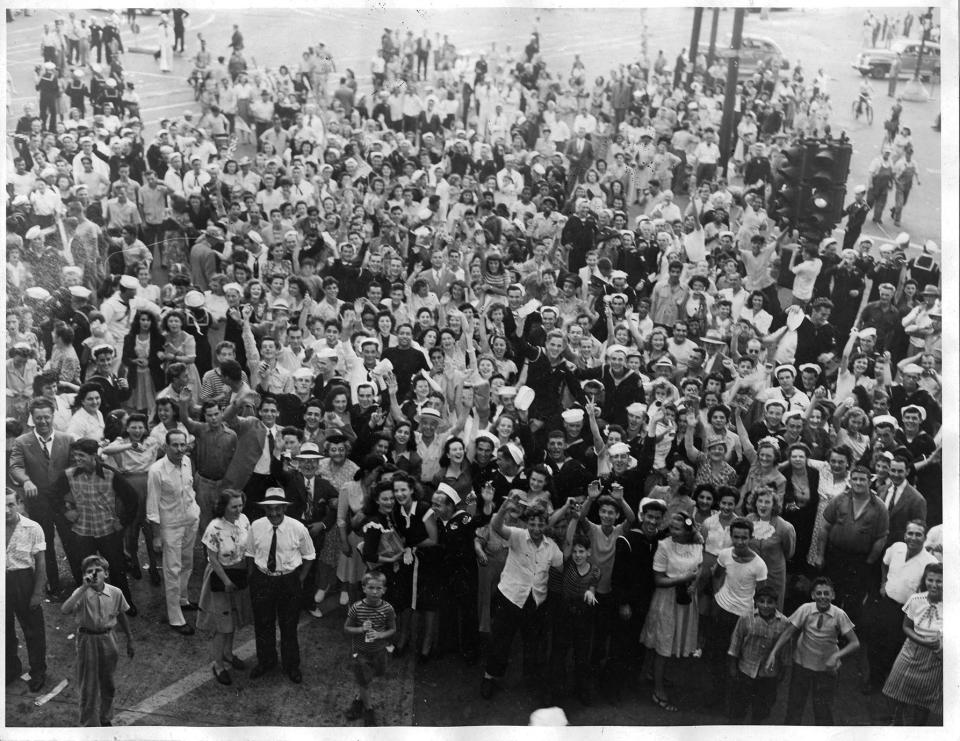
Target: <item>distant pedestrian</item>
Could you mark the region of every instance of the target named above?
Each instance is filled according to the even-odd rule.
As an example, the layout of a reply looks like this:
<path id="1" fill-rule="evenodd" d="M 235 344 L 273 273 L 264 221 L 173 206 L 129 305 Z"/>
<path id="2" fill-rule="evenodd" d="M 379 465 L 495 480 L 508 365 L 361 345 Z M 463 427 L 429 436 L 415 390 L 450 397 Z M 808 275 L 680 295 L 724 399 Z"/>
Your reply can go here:
<path id="1" fill-rule="evenodd" d="M 84 559 L 81 566 L 84 581 L 61 606 L 62 613 L 76 615 L 78 619 L 77 654 L 77 675 L 80 694 L 79 725 L 85 727 L 111 726 L 112 709 L 116 688 L 114 676 L 119 656 L 113 628 L 118 624 L 126 637 L 127 657 L 134 658 L 133 638 L 126 612 L 130 607 L 119 588 L 106 583 L 109 572 L 106 560 L 96 554 Z"/>
<path id="2" fill-rule="evenodd" d="M 900 53 L 897 53 L 889 71 L 888 88 L 888 97 L 893 98 L 895 97 L 900 74 L 902 66 L 902 57 Z"/>

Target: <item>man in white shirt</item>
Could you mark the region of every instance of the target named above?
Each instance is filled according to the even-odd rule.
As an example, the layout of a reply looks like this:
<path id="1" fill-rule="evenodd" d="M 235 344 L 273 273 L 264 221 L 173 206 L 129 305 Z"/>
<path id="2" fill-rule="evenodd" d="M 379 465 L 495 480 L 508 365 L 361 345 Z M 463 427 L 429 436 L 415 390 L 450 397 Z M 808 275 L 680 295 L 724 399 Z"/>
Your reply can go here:
<path id="1" fill-rule="evenodd" d="M 286 508 L 290 503 L 282 488 L 272 487 L 266 490 L 264 498 L 256 503 L 263 509 L 265 516 L 254 521 L 251 525 L 245 550 L 250 576 L 250 589 L 254 614 L 257 663 L 250 673 L 250 679 L 258 679 L 279 663 L 290 680 L 297 684 L 301 683 L 300 654 L 297 630 L 303 584 L 316 557 L 315 547 L 306 526 L 294 518 L 285 516 Z M 280 663 L 277 656 L 276 632 L 278 622 L 280 633 Z"/>
<path id="2" fill-rule="evenodd" d="M 703 140 L 699 143 L 694 151 L 694 156 L 697 162 L 696 176 L 698 183 L 710 182 L 714 180 L 717 170 L 717 164 L 720 158 L 720 150 L 716 143 L 716 136 L 712 128 L 708 128 L 704 132 Z"/>
<path id="3" fill-rule="evenodd" d="M 556 543 L 544 534 L 547 519 L 546 512 L 537 506 L 521 509 L 521 499 L 517 494 L 505 500 L 491 521 L 491 529 L 509 544 L 509 550 L 495 598 L 497 605 L 493 620 L 489 652 L 480 693 L 486 700 L 492 696 L 497 682 L 505 676 L 511 645 L 517 631 L 522 630 L 524 646 L 525 674 L 536 681 L 541 660 L 542 642 L 546 626 L 546 602 L 549 570 L 563 568 L 563 555 Z M 527 528 L 505 526 L 505 520 L 508 513 L 517 518 L 524 514 Z"/>
<path id="4" fill-rule="evenodd" d="M 193 473 L 191 463 L 187 455 L 187 434 L 179 430 L 172 430 L 166 434 L 166 455 L 149 468 L 147 481 L 146 518 L 156 526 L 152 545 L 155 551 L 162 550 L 167 617 L 170 627 L 182 635 L 194 635 L 195 629 L 185 621 L 183 610 L 198 610 L 198 605 L 188 600 L 188 585 L 193 569 L 193 553 L 199 522 L 200 512 L 193 486 Z"/>

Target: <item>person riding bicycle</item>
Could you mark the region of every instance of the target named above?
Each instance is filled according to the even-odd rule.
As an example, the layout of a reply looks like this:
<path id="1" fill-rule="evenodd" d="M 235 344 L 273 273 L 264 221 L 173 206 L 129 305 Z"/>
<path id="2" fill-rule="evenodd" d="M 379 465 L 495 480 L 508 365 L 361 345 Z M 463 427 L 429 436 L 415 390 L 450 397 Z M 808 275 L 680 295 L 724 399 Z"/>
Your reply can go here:
<path id="1" fill-rule="evenodd" d="M 872 89 L 869 82 L 865 79 L 861 81 L 856 107 L 856 112 L 857 116 L 862 114 L 867 106 L 872 107 L 872 99 L 871 101 Z"/>
<path id="2" fill-rule="evenodd" d="M 206 76 L 207 77 L 212 60 L 212 55 L 207 49 L 205 40 L 200 33 L 198 36 L 200 43 L 200 49 L 194 57 L 194 68 L 190 73 L 189 81 L 198 95 Z"/>

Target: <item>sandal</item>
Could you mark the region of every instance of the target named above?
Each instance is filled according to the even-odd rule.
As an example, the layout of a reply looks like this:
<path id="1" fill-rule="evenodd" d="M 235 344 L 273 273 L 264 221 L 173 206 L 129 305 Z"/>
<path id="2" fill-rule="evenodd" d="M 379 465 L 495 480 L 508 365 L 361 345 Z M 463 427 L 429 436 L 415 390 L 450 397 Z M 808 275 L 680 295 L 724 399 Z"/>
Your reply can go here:
<path id="1" fill-rule="evenodd" d="M 652 701 L 658 706 L 662 709 L 668 712 L 678 712 L 678 708 L 674 705 L 670 703 L 667 699 L 663 698 L 654 693 L 652 695 Z"/>

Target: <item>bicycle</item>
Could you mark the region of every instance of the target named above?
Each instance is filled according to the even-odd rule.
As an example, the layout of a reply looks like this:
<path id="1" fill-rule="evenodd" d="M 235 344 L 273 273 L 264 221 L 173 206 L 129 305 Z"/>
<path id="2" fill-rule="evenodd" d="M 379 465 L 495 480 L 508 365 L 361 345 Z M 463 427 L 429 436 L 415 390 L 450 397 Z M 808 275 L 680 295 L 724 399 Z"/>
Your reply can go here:
<path id="1" fill-rule="evenodd" d="M 855 121 L 859 121 L 861 115 L 865 116 L 868 125 L 872 125 L 874 116 L 874 112 L 872 104 L 869 98 L 864 96 L 859 96 L 852 105 L 852 114 Z"/>

